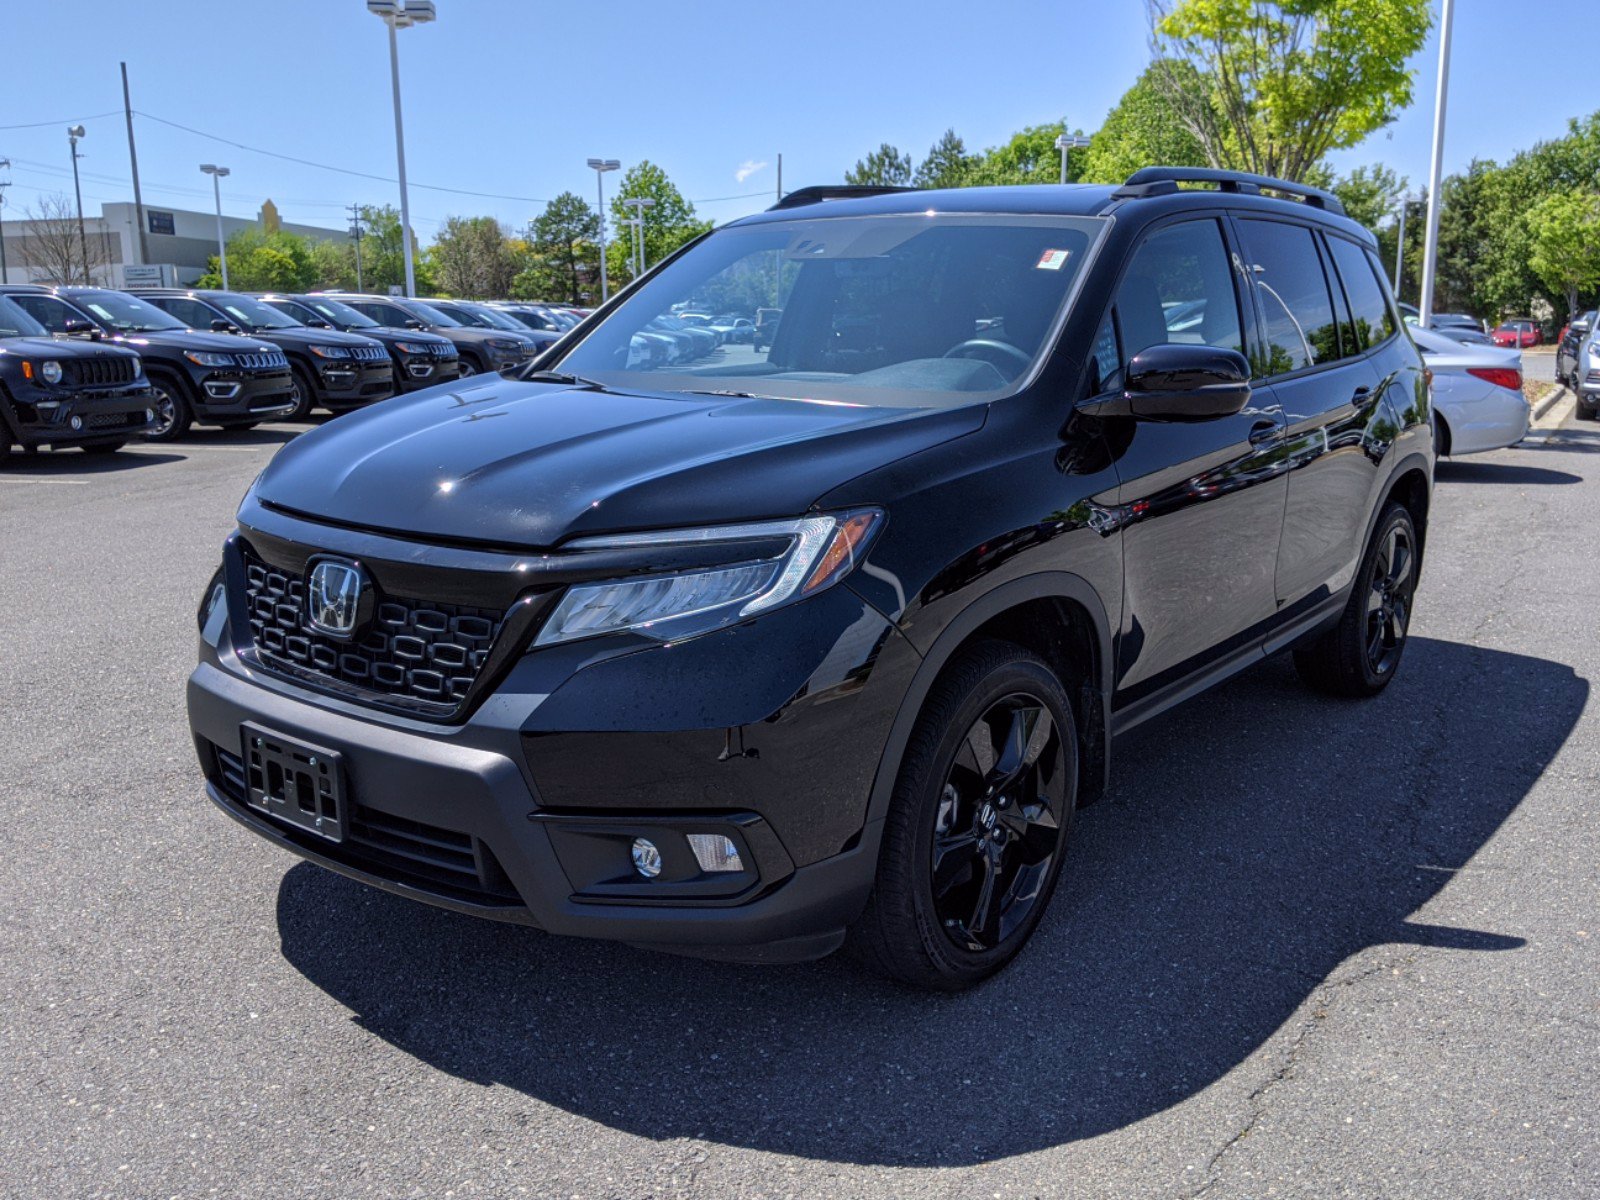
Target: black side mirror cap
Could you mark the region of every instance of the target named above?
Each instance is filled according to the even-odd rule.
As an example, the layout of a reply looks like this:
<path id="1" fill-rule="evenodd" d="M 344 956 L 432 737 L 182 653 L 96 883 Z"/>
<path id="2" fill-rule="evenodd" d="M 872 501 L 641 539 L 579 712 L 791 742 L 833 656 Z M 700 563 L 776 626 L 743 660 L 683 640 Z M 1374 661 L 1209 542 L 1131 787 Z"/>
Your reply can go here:
<path id="1" fill-rule="evenodd" d="M 414 318 L 408 319 L 405 323 L 405 327 L 416 330 L 423 330 L 425 326 L 423 322 Z"/>
<path id="2" fill-rule="evenodd" d="M 1127 365 L 1122 393 L 1096 397 L 1080 403 L 1079 412 L 1102 417 L 1121 416 L 1144 420 L 1177 422 L 1202 421 L 1237 414 L 1248 404 L 1252 393 L 1249 362 L 1241 352 L 1225 348 L 1185 344 L 1160 344 L 1139 351 Z"/>
<path id="3" fill-rule="evenodd" d="M 219 318 L 215 318 L 210 323 L 210 330 L 214 332 L 223 333 L 236 333 L 240 331 L 229 321 Z"/>
<path id="4" fill-rule="evenodd" d="M 63 321 L 62 332 L 70 336 L 85 336 L 98 340 L 102 331 L 92 322 L 76 318 L 70 318 Z"/>
<path id="5" fill-rule="evenodd" d="M 328 321 L 318 318 L 309 318 L 303 323 L 308 327 L 315 328 L 328 329 L 333 328 Z"/>

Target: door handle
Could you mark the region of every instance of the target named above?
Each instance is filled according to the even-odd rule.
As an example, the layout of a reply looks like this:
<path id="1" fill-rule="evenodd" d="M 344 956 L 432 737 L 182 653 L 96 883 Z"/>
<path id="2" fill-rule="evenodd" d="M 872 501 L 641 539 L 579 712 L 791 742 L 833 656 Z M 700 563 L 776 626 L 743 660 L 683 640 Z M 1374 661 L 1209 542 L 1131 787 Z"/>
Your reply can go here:
<path id="1" fill-rule="evenodd" d="M 1259 445 L 1273 440 L 1280 434 L 1280 427 L 1277 422 L 1263 421 L 1253 425 L 1248 436 L 1248 440 L 1251 445 Z"/>

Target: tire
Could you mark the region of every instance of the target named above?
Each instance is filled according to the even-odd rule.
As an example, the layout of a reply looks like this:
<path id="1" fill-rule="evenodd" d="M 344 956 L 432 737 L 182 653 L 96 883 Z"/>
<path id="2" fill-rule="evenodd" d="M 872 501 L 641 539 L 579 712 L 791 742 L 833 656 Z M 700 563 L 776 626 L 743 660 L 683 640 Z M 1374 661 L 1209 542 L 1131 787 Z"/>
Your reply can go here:
<path id="1" fill-rule="evenodd" d="M 481 373 L 481 368 L 472 360 L 463 354 L 458 360 L 458 379 L 464 379 Z"/>
<path id="2" fill-rule="evenodd" d="M 311 387 L 309 379 L 301 367 L 294 365 L 291 369 L 295 407 L 277 419 L 287 421 L 302 421 L 308 419 L 316 404 L 315 393 Z"/>
<path id="3" fill-rule="evenodd" d="M 150 374 L 150 382 L 158 395 L 151 405 L 157 420 L 157 427 L 143 435 L 146 441 L 159 443 L 176 441 L 186 436 L 194 420 L 193 407 L 182 385 L 174 378 L 163 372 Z"/>
<path id="4" fill-rule="evenodd" d="M 1585 404 L 1582 398 L 1575 399 L 1574 417 L 1578 420 L 1591 420 L 1595 419 L 1597 411 L 1596 407 Z"/>
<path id="5" fill-rule="evenodd" d="M 1435 411 L 1434 417 L 1435 423 L 1434 456 L 1436 462 L 1441 458 L 1449 457 L 1451 452 L 1451 435 L 1448 423 Z"/>
<path id="6" fill-rule="evenodd" d="M 98 456 L 115 454 L 125 448 L 126 442 L 122 441 L 84 445 L 79 447 L 85 454 Z"/>
<path id="7" fill-rule="evenodd" d="M 1021 949 L 1039 923 L 1059 878 L 1077 799 L 1078 742 L 1068 695 L 1047 665 L 1033 653 L 1011 643 L 988 640 L 965 651 L 936 684 L 919 715 L 900 768 L 884 830 L 876 879 L 864 913 L 848 933 L 853 954 L 874 972 L 916 987 L 950 992 L 972 986 L 1004 967 Z"/>
<path id="8" fill-rule="evenodd" d="M 1293 652 L 1297 672 L 1310 687 L 1337 697 L 1363 698 L 1375 696 L 1385 689 L 1397 673 L 1407 640 L 1419 565 L 1417 532 L 1409 510 L 1397 503 L 1390 503 L 1383 511 L 1357 575 L 1351 595 L 1337 626 L 1309 646 Z"/>
<path id="9" fill-rule="evenodd" d="M 5 424 L 4 419 L 0 417 L 0 465 L 3 465 L 9 461 L 12 451 L 12 445 L 11 434 Z M 0 397 L 0 403 L 4 403 L 4 399 Z"/>

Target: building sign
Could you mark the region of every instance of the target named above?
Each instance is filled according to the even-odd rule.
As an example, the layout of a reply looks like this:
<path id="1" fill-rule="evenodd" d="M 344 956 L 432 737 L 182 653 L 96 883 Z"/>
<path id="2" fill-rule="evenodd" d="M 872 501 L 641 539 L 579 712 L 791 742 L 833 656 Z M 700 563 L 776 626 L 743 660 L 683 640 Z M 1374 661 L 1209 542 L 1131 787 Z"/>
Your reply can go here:
<path id="1" fill-rule="evenodd" d="M 162 266 L 158 264 L 145 265 L 131 264 L 124 264 L 122 268 L 124 286 L 132 287 L 139 286 L 160 286 L 166 283 Z"/>
<path id="2" fill-rule="evenodd" d="M 173 213 L 155 210 L 147 210 L 147 217 L 150 234 L 175 235 L 175 217 Z"/>

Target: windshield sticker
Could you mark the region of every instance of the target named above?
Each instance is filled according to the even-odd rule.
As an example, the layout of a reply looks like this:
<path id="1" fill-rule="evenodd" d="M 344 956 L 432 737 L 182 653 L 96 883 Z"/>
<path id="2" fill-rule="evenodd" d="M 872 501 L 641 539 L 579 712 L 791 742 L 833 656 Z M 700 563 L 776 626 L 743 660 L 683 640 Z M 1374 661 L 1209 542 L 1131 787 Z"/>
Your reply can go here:
<path id="1" fill-rule="evenodd" d="M 1067 263 L 1071 252 L 1065 249 L 1048 249 L 1043 254 L 1036 265 L 1037 269 L 1050 270 L 1059 270 Z"/>

